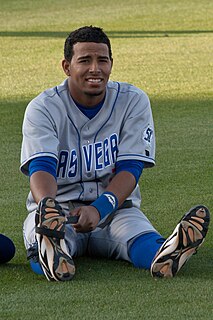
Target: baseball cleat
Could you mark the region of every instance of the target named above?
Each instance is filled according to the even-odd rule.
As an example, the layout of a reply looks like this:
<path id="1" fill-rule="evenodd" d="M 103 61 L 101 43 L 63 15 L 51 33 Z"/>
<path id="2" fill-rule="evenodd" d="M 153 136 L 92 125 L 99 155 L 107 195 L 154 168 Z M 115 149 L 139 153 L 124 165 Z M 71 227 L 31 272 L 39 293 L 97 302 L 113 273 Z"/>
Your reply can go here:
<path id="1" fill-rule="evenodd" d="M 71 256 L 69 255 L 64 238 L 65 234 L 65 224 L 67 223 L 67 219 L 60 206 L 56 200 L 47 197 L 40 201 L 36 215 L 36 237 L 38 244 L 39 261 L 46 277 L 49 281 L 53 280 L 58 281 L 64 281 L 71 280 L 75 273 L 75 268 L 74 263 Z"/>
<path id="2" fill-rule="evenodd" d="M 176 227 L 173 232 L 166 240 L 158 251 L 152 263 L 150 271 L 153 277 L 170 278 L 175 276 L 176 274 L 192 255 L 196 253 L 198 248 L 200 247 L 204 240 L 208 230 L 208 226 L 210 221 L 210 214 L 208 208 L 202 205 L 198 205 L 190 210 L 189 212 L 184 215 Z"/>

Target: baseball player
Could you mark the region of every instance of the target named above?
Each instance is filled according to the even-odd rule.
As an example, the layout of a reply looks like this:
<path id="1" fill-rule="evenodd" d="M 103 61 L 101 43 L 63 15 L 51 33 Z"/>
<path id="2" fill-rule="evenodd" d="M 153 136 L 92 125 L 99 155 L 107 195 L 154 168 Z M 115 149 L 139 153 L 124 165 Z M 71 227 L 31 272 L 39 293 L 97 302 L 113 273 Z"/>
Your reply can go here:
<path id="1" fill-rule="evenodd" d="M 171 236 L 167 239 L 163 238 L 140 209 L 141 197 L 138 182 L 143 169 L 155 166 L 155 137 L 153 121 L 149 98 L 143 91 L 132 85 L 109 80 L 113 62 L 110 41 L 101 28 L 84 26 L 70 33 L 65 42 L 62 66 L 66 76 L 65 81 L 59 85 L 45 91 L 30 102 L 26 110 L 23 125 L 23 137 L 21 157 L 21 171 L 30 178 L 30 192 L 27 199 L 28 215 L 24 223 L 24 241 L 32 268 L 36 273 L 45 275 L 48 280 L 63 281 L 72 279 L 75 273 L 73 258 L 84 255 L 126 260 L 138 268 L 150 269 L 152 276 L 165 277 L 173 277 L 193 254 L 202 243 L 206 235 L 210 218 L 208 209 L 202 205 L 195 206 L 180 220 Z"/>

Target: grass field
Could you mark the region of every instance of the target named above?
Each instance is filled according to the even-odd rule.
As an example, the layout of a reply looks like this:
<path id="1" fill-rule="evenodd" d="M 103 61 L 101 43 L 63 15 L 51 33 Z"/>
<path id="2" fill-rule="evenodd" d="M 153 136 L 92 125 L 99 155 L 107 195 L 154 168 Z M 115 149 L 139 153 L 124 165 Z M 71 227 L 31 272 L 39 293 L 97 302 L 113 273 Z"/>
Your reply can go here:
<path id="1" fill-rule="evenodd" d="M 68 283 L 49 283 L 45 278 L 32 273 L 27 262 L 22 237 L 22 223 L 26 216 L 25 201 L 29 188 L 28 179 L 19 172 L 20 151 L 22 138 L 21 129 L 24 111 L 28 102 L 36 95 L 45 89 L 60 83 L 65 78 L 59 63 L 63 56 L 64 39 L 71 30 L 78 27 L 91 24 L 103 27 L 111 39 L 114 59 L 113 79 L 132 83 L 146 91 L 151 99 L 157 138 L 157 164 L 155 168 L 145 171 L 140 181 L 143 200 L 142 209 L 161 233 L 165 236 L 169 235 L 182 215 L 192 206 L 202 202 L 213 212 L 212 194 L 213 124 L 213 62 L 212 58 L 213 46 L 213 2 L 208 0 L 132 0 L 104 1 L 93 0 L 81 1 L 29 0 L 0 0 L 0 19 L 1 23 L 0 38 L 1 53 L 0 66 L 1 74 L 0 97 L 0 163 L 1 184 L 0 189 L 0 231 L 13 239 L 16 246 L 16 255 L 12 261 L 6 265 L 0 265 L 0 320 L 49 319 L 145 319 L 212 319 L 213 309 L 213 233 L 211 224 L 206 241 L 201 249 L 180 272 L 173 280 L 152 279 L 148 271 L 136 270 L 126 262 L 101 260 L 82 257 L 76 260 L 77 272 L 73 281 Z"/>

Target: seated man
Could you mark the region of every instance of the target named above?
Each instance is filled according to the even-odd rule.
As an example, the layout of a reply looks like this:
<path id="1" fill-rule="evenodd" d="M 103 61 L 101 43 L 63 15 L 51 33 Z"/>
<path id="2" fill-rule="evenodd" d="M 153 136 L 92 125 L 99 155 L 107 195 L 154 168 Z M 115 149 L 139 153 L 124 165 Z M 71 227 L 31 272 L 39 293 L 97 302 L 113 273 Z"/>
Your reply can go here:
<path id="1" fill-rule="evenodd" d="M 70 33 L 65 42 L 62 66 L 67 77 L 63 83 L 44 92 L 30 102 L 26 110 L 23 125 L 23 134 L 21 171 L 30 177 L 30 191 L 27 202 L 28 216 L 24 223 L 24 241 L 32 268 L 36 273 L 44 273 L 48 280 L 63 281 L 72 279 L 75 272 L 73 258 L 84 255 L 126 260 L 139 268 L 150 269 L 152 276 L 165 277 L 173 277 L 193 254 L 202 243 L 206 235 L 210 218 L 208 209 L 203 204 L 192 208 L 181 220 L 170 237 L 166 241 L 158 232 L 140 209 L 141 197 L 138 181 L 144 168 L 152 167 L 155 163 L 155 139 L 153 119 L 149 98 L 143 91 L 129 84 L 109 80 L 113 62 L 110 41 L 102 29 L 90 26 L 78 29 Z"/>

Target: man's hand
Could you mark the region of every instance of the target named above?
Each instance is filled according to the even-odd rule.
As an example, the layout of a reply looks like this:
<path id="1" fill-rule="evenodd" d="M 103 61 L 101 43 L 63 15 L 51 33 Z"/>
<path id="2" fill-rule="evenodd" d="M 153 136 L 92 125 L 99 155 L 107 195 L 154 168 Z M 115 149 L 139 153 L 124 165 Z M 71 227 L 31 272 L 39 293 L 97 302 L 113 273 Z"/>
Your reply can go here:
<path id="1" fill-rule="evenodd" d="M 91 206 L 84 206 L 73 209 L 70 213 L 71 216 L 79 216 L 78 222 L 76 224 L 72 224 L 76 232 L 81 232 L 83 233 L 88 232 L 94 230 L 97 226 L 100 220 L 100 216 L 98 211 L 95 207 Z"/>

